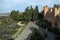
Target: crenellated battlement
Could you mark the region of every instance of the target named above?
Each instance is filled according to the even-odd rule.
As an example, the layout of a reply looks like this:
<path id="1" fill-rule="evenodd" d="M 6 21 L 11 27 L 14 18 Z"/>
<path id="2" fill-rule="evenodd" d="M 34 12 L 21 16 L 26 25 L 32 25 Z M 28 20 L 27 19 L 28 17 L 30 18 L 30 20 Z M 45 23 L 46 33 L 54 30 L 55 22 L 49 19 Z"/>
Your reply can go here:
<path id="1" fill-rule="evenodd" d="M 46 6 L 44 7 L 44 6 L 42 7 L 42 11 L 44 11 L 44 16 L 47 14 L 47 12 L 52 12 L 53 13 L 54 10 L 54 15 L 55 15 L 55 17 L 60 14 L 60 8 L 49 8 L 49 7 L 47 7 Z M 53 9 L 55 9 L 53 10 Z"/>

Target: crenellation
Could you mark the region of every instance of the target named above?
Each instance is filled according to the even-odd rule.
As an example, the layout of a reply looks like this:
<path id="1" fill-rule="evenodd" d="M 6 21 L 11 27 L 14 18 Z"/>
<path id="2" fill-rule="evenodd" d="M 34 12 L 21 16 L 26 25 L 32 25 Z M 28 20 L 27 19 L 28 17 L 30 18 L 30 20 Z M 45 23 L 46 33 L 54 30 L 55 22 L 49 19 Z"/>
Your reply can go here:
<path id="1" fill-rule="evenodd" d="M 44 11 L 45 7 L 43 5 L 42 7 L 42 11 Z"/>
<path id="2" fill-rule="evenodd" d="M 44 17 L 46 15 L 49 10 L 49 8 L 47 7 L 45 7 L 44 13 Z"/>
<path id="3" fill-rule="evenodd" d="M 53 11 L 52 7 L 50 11 L 53 12 Z"/>
<path id="4" fill-rule="evenodd" d="M 60 12 L 60 8 L 55 8 L 55 18 L 58 14 L 59 15 Z"/>

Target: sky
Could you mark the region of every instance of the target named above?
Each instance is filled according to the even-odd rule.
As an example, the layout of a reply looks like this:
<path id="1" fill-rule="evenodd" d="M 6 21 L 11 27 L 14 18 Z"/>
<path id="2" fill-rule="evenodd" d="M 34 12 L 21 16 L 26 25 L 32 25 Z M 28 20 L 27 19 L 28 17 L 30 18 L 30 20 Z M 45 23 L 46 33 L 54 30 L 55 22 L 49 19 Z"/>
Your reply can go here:
<path id="1" fill-rule="evenodd" d="M 34 9 L 37 4 L 40 12 L 41 11 L 41 7 L 44 6 L 48 5 L 46 6 L 51 7 L 53 7 L 54 4 L 60 4 L 60 0 L 0 0 L 0 13 L 9 13 L 13 10 L 19 10 L 20 12 L 24 12 L 25 8 L 31 6 L 31 4 Z"/>

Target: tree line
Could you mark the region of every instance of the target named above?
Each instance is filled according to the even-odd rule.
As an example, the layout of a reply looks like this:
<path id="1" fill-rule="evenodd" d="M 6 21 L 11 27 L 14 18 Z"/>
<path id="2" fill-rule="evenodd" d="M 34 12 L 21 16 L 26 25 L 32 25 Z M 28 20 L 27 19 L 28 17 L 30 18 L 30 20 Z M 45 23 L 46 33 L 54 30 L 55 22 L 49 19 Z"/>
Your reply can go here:
<path id="1" fill-rule="evenodd" d="M 34 21 L 38 19 L 38 12 L 39 14 L 38 6 L 34 7 L 36 8 L 34 10 L 32 6 L 29 7 L 28 6 L 22 14 L 20 14 L 19 10 L 15 11 L 16 10 L 11 11 L 10 15 L 11 17 L 12 18 L 17 21 L 21 20 L 24 21 Z"/>

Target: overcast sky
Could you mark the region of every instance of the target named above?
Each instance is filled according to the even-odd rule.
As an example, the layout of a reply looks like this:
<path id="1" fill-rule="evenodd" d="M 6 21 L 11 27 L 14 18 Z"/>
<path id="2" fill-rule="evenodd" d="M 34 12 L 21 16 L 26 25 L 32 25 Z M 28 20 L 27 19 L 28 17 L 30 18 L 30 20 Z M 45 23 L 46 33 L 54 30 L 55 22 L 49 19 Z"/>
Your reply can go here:
<path id="1" fill-rule="evenodd" d="M 11 12 L 13 10 L 18 10 L 22 12 L 26 9 L 25 8 L 32 5 L 33 7 L 34 9 L 37 4 L 39 8 L 39 11 L 41 11 L 41 7 L 47 5 L 50 7 L 51 7 L 55 4 L 60 4 L 60 0 L 0 0 L 0 13 L 4 13 Z"/>

